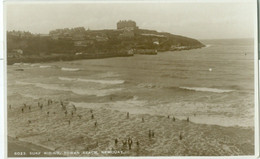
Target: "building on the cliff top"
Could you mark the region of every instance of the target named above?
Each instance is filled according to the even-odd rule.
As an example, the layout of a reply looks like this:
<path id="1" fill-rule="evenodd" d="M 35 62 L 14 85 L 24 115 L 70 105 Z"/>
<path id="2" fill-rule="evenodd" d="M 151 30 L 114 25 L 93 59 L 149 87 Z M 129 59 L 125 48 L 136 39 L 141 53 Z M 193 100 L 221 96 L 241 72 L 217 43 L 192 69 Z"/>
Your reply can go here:
<path id="1" fill-rule="evenodd" d="M 138 29 L 137 25 L 136 27 L 136 22 L 131 20 L 119 20 L 121 21 L 117 22 L 117 29 L 124 29 L 131 30 Z"/>

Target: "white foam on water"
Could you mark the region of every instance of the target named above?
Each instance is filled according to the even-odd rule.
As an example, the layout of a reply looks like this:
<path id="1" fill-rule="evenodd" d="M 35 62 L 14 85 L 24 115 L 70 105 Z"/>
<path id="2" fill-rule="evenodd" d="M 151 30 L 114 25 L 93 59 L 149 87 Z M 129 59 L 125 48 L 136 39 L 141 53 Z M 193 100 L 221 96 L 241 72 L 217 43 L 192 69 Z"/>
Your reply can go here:
<path id="1" fill-rule="evenodd" d="M 250 127 L 254 127 L 254 121 L 253 119 L 245 118 L 240 118 L 230 117 L 215 115 L 199 115 L 195 116 L 189 117 L 189 120 L 192 122 L 201 124 L 216 125 L 228 127 L 233 126 Z M 179 119 L 187 120 L 186 119 L 186 117 L 179 117 Z"/>
<path id="2" fill-rule="evenodd" d="M 15 66 L 19 66 L 23 64 L 21 63 L 15 63 L 13 65 Z"/>
<path id="3" fill-rule="evenodd" d="M 52 66 L 46 65 L 43 65 L 39 66 L 39 68 L 50 68 Z"/>
<path id="4" fill-rule="evenodd" d="M 58 77 L 59 80 L 70 81 L 76 81 L 78 79 L 73 78 L 63 77 Z"/>
<path id="5" fill-rule="evenodd" d="M 98 74 L 99 77 L 104 78 L 117 77 L 121 76 L 117 73 L 113 72 L 108 72 L 104 73 Z"/>
<path id="6" fill-rule="evenodd" d="M 62 67 L 61 70 L 64 71 L 79 71 L 81 69 L 77 68 L 68 68 Z"/>
<path id="7" fill-rule="evenodd" d="M 30 94 L 26 94 L 22 93 L 24 94 L 20 94 L 24 97 L 35 99 L 40 99 L 40 97 L 37 97 L 33 95 Z"/>
<path id="8" fill-rule="evenodd" d="M 137 87 L 142 88 L 153 88 L 158 87 L 154 84 L 150 83 L 141 83 L 137 85 Z"/>
<path id="9" fill-rule="evenodd" d="M 78 81 L 85 82 L 90 82 L 104 84 L 112 84 L 110 85 L 118 84 L 122 84 L 126 81 L 122 80 L 102 80 L 88 79 L 79 79 L 81 78 L 77 79 Z"/>
<path id="10" fill-rule="evenodd" d="M 29 66 L 34 67 L 40 65 L 38 64 L 32 64 Z"/>
<path id="11" fill-rule="evenodd" d="M 30 85 L 32 83 L 18 81 L 15 81 L 16 84 L 23 85 Z"/>
<path id="12" fill-rule="evenodd" d="M 137 97 L 133 97 L 135 98 L 124 101 L 118 101 L 103 103 L 97 103 L 79 102 L 69 102 L 71 103 L 78 107 L 87 108 L 98 108 L 100 107 L 107 108 L 124 112 L 129 112 L 132 114 L 144 114 L 149 113 L 149 109 L 143 106 L 147 105 L 148 102 L 143 100 L 137 100 Z"/>
<path id="13" fill-rule="evenodd" d="M 121 88 L 114 88 L 112 89 L 71 89 L 72 92 L 76 94 L 83 95 L 93 95 L 101 97 L 99 96 L 105 96 L 109 95 L 114 92 L 120 91 L 123 89 Z"/>
<path id="14" fill-rule="evenodd" d="M 235 91 L 233 90 L 227 90 L 214 88 L 200 87 L 180 87 L 178 88 L 184 89 L 196 91 L 208 92 L 219 93 L 225 93 Z"/>
<path id="15" fill-rule="evenodd" d="M 60 80 L 71 81 L 87 82 L 95 83 L 104 84 L 114 85 L 118 84 L 122 84 L 126 81 L 122 80 L 100 80 L 90 79 L 74 78 L 62 77 L 58 77 Z"/>
<path id="16" fill-rule="evenodd" d="M 90 88 L 92 89 L 73 88 L 67 88 L 63 86 L 60 86 L 56 84 L 48 84 L 36 83 L 32 83 L 26 82 L 16 81 L 16 84 L 23 85 L 35 85 L 33 86 L 37 87 L 50 90 L 63 91 L 67 91 L 72 92 L 79 95 L 91 95 L 100 96 L 104 96 L 111 95 L 109 94 L 119 91 L 123 90 L 121 89 L 123 88 L 119 88 L 101 89 L 96 89 Z"/>

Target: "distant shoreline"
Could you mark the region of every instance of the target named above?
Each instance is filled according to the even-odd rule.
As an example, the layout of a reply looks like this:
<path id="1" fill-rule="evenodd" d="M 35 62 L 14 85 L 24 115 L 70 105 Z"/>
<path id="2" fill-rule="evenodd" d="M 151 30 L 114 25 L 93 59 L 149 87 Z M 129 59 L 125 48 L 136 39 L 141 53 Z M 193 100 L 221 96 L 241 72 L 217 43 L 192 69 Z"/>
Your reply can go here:
<path id="1" fill-rule="evenodd" d="M 17 63 L 37 63 L 46 62 L 65 61 L 70 61 L 86 59 L 100 59 L 116 57 L 129 57 L 134 56 L 134 54 L 122 53 L 103 53 L 101 54 L 83 54 L 79 55 L 71 54 L 64 54 L 56 56 L 51 55 L 37 56 L 31 56 L 16 58 L 7 58 L 7 65 L 11 65 Z M 158 52 L 172 51 L 176 51 L 189 50 L 202 48 L 207 46 L 203 46 L 199 47 L 191 47 L 181 48 L 173 50 L 168 50 L 160 51 Z M 145 54 L 148 55 L 152 55 L 150 54 Z"/>

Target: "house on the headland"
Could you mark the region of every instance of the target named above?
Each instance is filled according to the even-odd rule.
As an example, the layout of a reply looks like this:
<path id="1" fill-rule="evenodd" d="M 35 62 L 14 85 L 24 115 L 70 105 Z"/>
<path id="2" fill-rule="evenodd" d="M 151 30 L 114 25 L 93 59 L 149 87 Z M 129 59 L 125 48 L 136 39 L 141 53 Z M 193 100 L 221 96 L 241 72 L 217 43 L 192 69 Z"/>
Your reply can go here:
<path id="1" fill-rule="evenodd" d="M 51 30 L 49 33 L 50 37 L 54 40 L 62 39 L 77 40 L 83 40 L 85 35 L 85 31 L 86 31 L 84 27 L 79 27 L 75 28 L 70 28 L 72 29 L 67 28 L 61 29 Z"/>
<path id="2" fill-rule="evenodd" d="M 86 39 L 85 35 L 80 33 L 76 33 L 78 34 L 73 34 L 72 36 L 72 40 L 75 41 L 81 41 Z"/>
<path id="3" fill-rule="evenodd" d="M 138 28 L 135 21 L 129 20 L 119 20 L 121 21 L 117 22 L 117 29 L 124 29 L 131 30 L 138 29 Z"/>

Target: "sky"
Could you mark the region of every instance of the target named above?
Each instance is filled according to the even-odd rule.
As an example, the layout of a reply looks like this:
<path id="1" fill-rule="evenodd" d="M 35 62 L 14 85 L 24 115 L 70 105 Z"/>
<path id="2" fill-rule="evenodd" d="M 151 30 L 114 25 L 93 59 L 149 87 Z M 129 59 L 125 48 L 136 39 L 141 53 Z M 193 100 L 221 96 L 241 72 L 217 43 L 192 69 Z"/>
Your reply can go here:
<path id="1" fill-rule="evenodd" d="M 51 30 L 62 28 L 84 27 L 91 30 L 106 29 L 116 29 L 116 23 L 120 20 L 134 20 L 139 28 L 148 29 L 166 32 L 198 39 L 219 39 L 242 38 L 254 38 L 254 30 L 256 13 L 255 9 L 256 1 L 250 1 L 232 2 L 209 1 L 207 2 L 171 2 L 145 2 L 139 3 L 106 2 L 93 3 L 95 2 L 59 3 L 5 3 L 6 15 L 6 27 L 8 31 L 12 30 L 29 31 L 33 33 L 40 33 L 47 34 Z"/>

